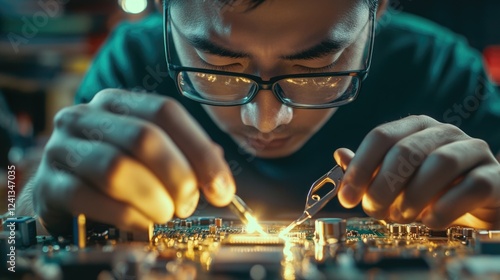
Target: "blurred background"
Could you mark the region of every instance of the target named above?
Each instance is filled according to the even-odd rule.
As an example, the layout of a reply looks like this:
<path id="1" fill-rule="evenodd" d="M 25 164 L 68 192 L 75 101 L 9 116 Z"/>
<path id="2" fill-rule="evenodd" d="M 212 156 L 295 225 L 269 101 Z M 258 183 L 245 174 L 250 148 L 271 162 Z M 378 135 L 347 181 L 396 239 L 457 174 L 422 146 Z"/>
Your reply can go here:
<path id="1" fill-rule="evenodd" d="M 156 11 L 154 0 L 0 0 L 0 187 L 5 187 L 7 166 L 14 163 L 17 169 L 18 193 L 23 182 L 23 178 L 27 178 L 36 165 L 42 148 L 52 130 L 52 118 L 59 109 L 72 104 L 75 92 L 94 55 L 115 25 L 122 21 L 136 21 Z M 500 84 L 500 0 L 395 0 L 391 2 L 392 13 L 407 12 L 417 14 L 437 22 L 466 37 L 472 46 L 483 54 L 491 76 Z M 0 191 L 0 207 L 7 200 L 1 197 L 6 192 Z"/>

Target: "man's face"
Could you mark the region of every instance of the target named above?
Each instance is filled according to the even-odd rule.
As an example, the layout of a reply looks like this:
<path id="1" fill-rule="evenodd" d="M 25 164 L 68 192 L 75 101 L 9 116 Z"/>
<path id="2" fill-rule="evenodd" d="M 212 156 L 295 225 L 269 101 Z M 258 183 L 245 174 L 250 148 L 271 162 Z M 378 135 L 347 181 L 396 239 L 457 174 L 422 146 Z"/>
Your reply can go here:
<path id="1" fill-rule="evenodd" d="M 249 11 L 247 1 L 235 1 L 236 5 L 224 6 L 215 0 L 206 1 L 189 0 L 177 2 L 170 7 L 172 26 L 172 34 L 180 61 L 185 66 L 259 75 L 264 81 L 278 75 L 317 72 L 325 72 L 361 69 L 362 49 L 366 44 L 365 36 L 360 36 L 368 30 L 369 14 L 369 6 L 362 0 L 315 0 L 314 2 L 301 0 L 269 0 Z M 246 151 L 260 157 L 270 158 L 287 156 L 301 148 L 323 125 L 335 113 L 336 109 L 296 109 L 285 106 L 269 90 L 261 90 L 251 102 L 245 105 L 232 107 L 220 107 L 204 105 L 204 108 L 218 126 L 227 133 Z"/>

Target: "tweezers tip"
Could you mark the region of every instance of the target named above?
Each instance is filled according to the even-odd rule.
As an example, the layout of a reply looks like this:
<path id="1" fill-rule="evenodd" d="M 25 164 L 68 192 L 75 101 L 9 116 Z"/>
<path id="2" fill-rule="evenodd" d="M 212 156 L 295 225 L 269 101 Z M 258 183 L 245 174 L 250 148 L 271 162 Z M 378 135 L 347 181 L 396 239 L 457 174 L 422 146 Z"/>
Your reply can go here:
<path id="1" fill-rule="evenodd" d="M 281 238 L 285 238 L 285 234 L 286 236 L 291 230 L 297 226 L 297 221 L 294 221 L 283 230 L 279 233 L 279 237 Z"/>

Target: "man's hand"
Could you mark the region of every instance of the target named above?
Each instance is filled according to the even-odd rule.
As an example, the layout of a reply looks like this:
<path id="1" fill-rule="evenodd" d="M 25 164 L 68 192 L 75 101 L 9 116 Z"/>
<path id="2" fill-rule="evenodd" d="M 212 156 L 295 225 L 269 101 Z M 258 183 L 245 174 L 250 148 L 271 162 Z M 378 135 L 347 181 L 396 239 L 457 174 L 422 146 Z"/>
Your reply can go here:
<path id="1" fill-rule="evenodd" d="M 480 228 L 500 228 L 500 165 L 491 150 L 483 140 L 471 138 L 458 128 L 449 124 L 441 123 L 427 116 L 411 116 L 404 119 L 380 126 L 371 131 L 365 138 L 355 154 L 347 149 L 338 149 L 334 155 L 337 162 L 347 170 L 339 194 L 339 200 L 344 207 L 352 208 L 361 201 L 364 209 L 367 214 L 380 219 L 388 219 L 401 223 L 405 223 L 418 220 L 433 228 L 443 228 L 451 224 L 455 224 Z"/>
<path id="2" fill-rule="evenodd" d="M 35 211 L 52 234 L 60 234 L 69 232 L 71 216 L 81 213 L 86 214 L 87 218 L 99 222 L 113 224 L 127 230 L 144 230 L 151 222 L 164 223 L 176 215 L 182 218 L 192 214 L 198 202 L 201 188 L 207 200 L 216 206 L 225 206 L 230 202 L 235 191 L 234 181 L 220 147 L 213 143 L 181 105 L 171 99 L 149 94 L 140 94 L 117 90 L 106 90 L 97 94 L 89 104 L 73 106 L 62 110 L 55 118 L 55 129 L 46 147 L 41 165 L 36 175 L 33 196 Z"/>

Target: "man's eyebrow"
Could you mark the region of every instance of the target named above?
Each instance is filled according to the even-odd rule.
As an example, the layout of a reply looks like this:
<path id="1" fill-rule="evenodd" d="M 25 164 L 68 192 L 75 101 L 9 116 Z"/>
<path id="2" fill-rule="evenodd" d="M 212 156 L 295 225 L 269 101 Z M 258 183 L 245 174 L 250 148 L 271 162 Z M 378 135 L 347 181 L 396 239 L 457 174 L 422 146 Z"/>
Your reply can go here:
<path id="1" fill-rule="evenodd" d="M 186 38 L 191 45 L 195 48 L 208 53 L 224 57 L 235 58 L 243 58 L 251 56 L 246 53 L 230 50 L 211 41 L 203 37 L 197 36 L 191 36 Z"/>
<path id="2" fill-rule="evenodd" d="M 319 58 L 330 54 L 335 53 L 343 49 L 348 43 L 344 41 L 340 41 L 331 39 L 327 39 L 314 46 L 310 48 L 291 55 L 286 55 L 281 57 L 282 59 L 291 60 L 303 60 Z M 224 57 L 235 58 L 246 58 L 251 56 L 247 53 L 230 50 L 211 41 L 206 38 L 199 36 L 186 36 L 186 38 L 193 47 L 205 52 L 216 55 Z"/>
<path id="3" fill-rule="evenodd" d="M 327 39 L 310 48 L 291 55 L 282 56 L 281 59 L 292 60 L 304 60 L 311 59 L 320 58 L 327 55 L 335 53 L 341 50 L 346 47 L 348 43 L 344 41 L 339 41 L 331 39 Z"/>

